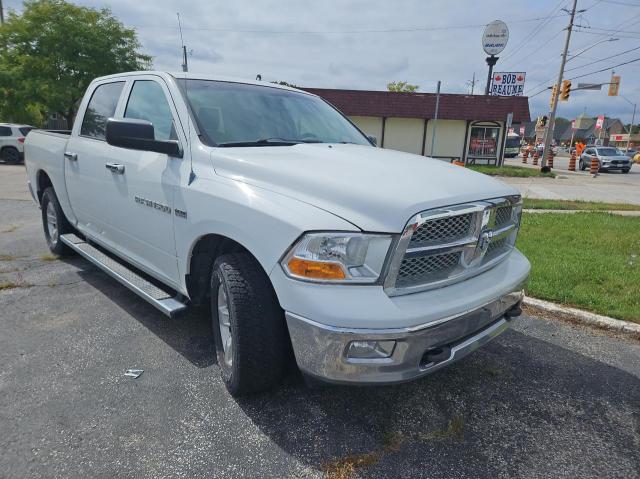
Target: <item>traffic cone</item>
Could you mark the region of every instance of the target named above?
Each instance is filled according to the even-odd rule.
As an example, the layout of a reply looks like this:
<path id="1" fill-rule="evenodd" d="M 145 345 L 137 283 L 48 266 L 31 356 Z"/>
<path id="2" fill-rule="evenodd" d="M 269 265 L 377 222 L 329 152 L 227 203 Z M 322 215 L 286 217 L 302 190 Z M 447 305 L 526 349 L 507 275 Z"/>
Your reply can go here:
<path id="1" fill-rule="evenodd" d="M 527 160 L 529 155 L 529 150 L 527 149 L 525 149 L 522 156 L 522 162 L 523 164 L 527 164 Z"/>
<path id="2" fill-rule="evenodd" d="M 554 160 L 553 152 L 550 150 L 548 154 L 547 160 L 547 164 L 550 169 L 554 168 L 553 167 L 553 158 Z"/>
<path id="3" fill-rule="evenodd" d="M 592 174 L 595 178 L 598 174 L 599 168 L 599 164 L 598 160 L 594 155 L 591 159 L 590 166 L 590 174 Z"/>
<path id="4" fill-rule="evenodd" d="M 536 166 L 538 165 L 539 158 L 539 154 L 537 150 L 534 152 L 533 159 L 533 165 Z"/>
<path id="5" fill-rule="evenodd" d="M 575 150 L 571 155 L 569 163 L 569 171 L 571 171 L 575 172 L 576 170 L 576 157 Z"/>

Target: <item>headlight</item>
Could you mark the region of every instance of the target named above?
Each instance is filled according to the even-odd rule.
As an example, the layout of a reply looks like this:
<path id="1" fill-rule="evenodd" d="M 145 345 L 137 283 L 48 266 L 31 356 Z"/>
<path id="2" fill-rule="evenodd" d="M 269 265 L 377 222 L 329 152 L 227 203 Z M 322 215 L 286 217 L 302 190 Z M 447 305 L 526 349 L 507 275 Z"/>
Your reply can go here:
<path id="1" fill-rule="evenodd" d="M 380 277 L 392 239 L 390 235 L 350 233 L 307 233 L 298 240 L 284 258 L 281 264 L 288 276 L 295 278 L 318 282 L 374 283 Z"/>

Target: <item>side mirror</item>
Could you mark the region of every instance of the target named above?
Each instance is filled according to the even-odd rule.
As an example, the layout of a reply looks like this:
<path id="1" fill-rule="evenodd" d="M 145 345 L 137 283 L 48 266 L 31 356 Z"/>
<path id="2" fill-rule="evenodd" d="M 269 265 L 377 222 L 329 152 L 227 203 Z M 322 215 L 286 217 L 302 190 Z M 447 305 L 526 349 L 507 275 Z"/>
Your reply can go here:
<path id="1" fill-rule="evenodd" d="M 165 141 L 161 140 L 155 140 L 153 123 L 145 120 L 129 119 L 117 119 L 109 118 L 106 124 L 106 140 L 108 144 L 124 148 L 162 153 L 172 156 L 182 158 L 183 152 L 178 141 L 172 140 Z"/>
<path id="2" fill-rule="evenodd" d="M 374 135 L 367 135 L 367 137 L 369 140 L 373 145 L 373 146 L 377 146 L 377 137 Z"/>

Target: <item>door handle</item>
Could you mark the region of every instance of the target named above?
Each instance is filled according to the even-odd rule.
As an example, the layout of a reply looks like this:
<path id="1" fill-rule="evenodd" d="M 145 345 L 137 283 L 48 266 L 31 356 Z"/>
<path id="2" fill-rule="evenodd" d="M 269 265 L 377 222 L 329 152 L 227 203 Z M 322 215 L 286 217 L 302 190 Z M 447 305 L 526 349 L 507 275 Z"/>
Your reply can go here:
<path id="1" fill-rule="evenodd" d="M 64 151 L 64 158 L 65 158 L 71 161 L 77 161 L 77 153 L 74 153 L 66 151 L 65 153 Z"/>
<path id="2" fill-rule="evenodd" d="M 110 170 L 114 173 L 119 174 L 123 174 L 125 170 L 125 166 L 121 164 L 111 163 L 106 163 L 105 167 Z"/>

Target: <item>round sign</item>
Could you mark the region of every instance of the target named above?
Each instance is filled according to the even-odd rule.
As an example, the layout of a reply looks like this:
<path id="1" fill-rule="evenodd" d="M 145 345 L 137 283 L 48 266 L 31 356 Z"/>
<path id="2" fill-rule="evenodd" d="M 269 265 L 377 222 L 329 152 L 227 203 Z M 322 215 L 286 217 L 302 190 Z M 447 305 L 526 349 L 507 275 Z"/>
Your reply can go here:
<path id="1" fill-rule="evenodd" d="M 496 55 L 502 52 L 506 46 L 509 36 L 509 31 L 507 26 L 503 21 L 495 20 L 487 25 L 484 31 L 482 42 L 484 51 L 490 55 Z"/>

